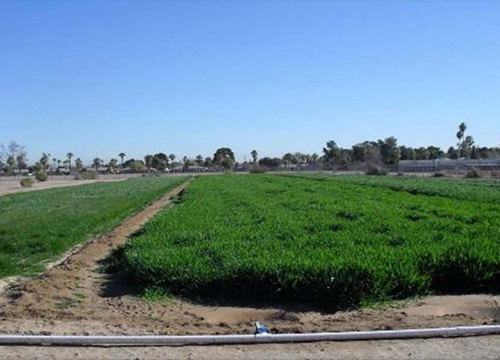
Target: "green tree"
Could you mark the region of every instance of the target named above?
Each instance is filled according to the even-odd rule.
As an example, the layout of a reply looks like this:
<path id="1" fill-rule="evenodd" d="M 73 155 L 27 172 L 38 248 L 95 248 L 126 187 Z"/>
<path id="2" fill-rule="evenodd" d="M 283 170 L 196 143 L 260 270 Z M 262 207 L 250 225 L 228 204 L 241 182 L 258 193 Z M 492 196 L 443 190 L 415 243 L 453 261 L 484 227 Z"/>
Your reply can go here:
<path id="1" fill-rule="evenodd" d="M 273 168 L 279 167 L 282 163 L 282 160 L 279 158 L 275 158 L 266 157 L 259 159 L 259 165 L 266 167 Z"/>
<path id="2" fill-rule="evenodd" d="M 142 173 L 146 171 L 147 169 L 143 161 L 131 159 L 126 164 L 131 170 L 132 172 L 137 173 Z"/>
<path id="3" fill-rule="evenodd" d="M 168 161 L 169 159 L 167 155 L 163 153 L 158 153 L 153 156 L 152 163 L 152 167 L 157 170 L 163 172 L 164 172 L 166 168 L 168 165 Z"/>
<path id="4" fill-rule="evenodd" d="M 109 168 L 111 173 L 116 173 L 116 169 L 118 162 L 118 160 L 113 158 L 109 161 L 108 166 Z"/>
<path id="5" fill-rule="evenodd" d="M 311 156 L 311 157 L 313 164 L 314 168 L 318 167 L 317 166 L 317 163 L 319 156 L 317 153 L 313 153 Z"/>
<path id="6" fill-rule="evenodd" d="M 99 158 L 94 158 L 93 162 L 93 166 L 94 166 L 96 172 L 100 171 L 99 170 L 99 166 L 100 167 L 103 161 Z"/>
<path id="7" fill-rule="evenodd" d="M 397 140 L 395 137 L 392 136 L 387 138 L 383 141 L 379 141 L 379 147 L 382 161 L 387 164 L 396 164 L 400 159 L 400 148 L 398 147 Z"/>
<path id="8" fill-rule="evenodd" d="M 474 140 L 472 136 L 469 135 L 465 137 L 461 144 L 460 153 L 462 157 L 471 157 L 474 146 Z"/>
<path id="9" fill-rule="evenodd" d="M 195 161 L 198 166 L 203 166 L 204 160 L 202 155 L 197 155 Z"/>
<path id="10" fill-rule="evenodd" d="M 287 153 L 283 155 L 282 160 L 286 167 L 290 168 L 294 160 L 294 157 L 292 153 Z"/>
<path id="11" fill-rule="evenodd" d="M 224 147 L 226 148 L 219 148 L 215 153 L 213 159 L 213 163 L 214 163 L 219 166 L 220 169 L 230 170 L 234 165 L 235 161 L 235 157 L 233 152 L 230 148 Z"/>
<path id="12" fill-rule="evenodd" d="M 77 173 L 80 173 L 82 171 L 83 167 L 83 163 L 81 159 L 79 158 L 78 157 L 75 161 L 75 169 Z"/>
<path id="13" fill-rule="evenodd" d="M 413 148 L 404 146 L 400 146 L 400 160 L 415 160 L 415 151 Z"/>
<path id="14" fill-rule="evenodd" d="M 428 145 L 427 150 L 429 154 L 429 159 L 431 160 L 438 159 L 444 156 L 444 152 L 438 147 L 434 146 L 429 146 Z"/>
<path id="15" fill-rule="evenodd" d="M 446 156 L 450 159 L 457 159 L 458 157 L 458 152 L 454 147 L 450 147 L 447 152 Z"/>
<path id="16" fill-rule="evenodd" d="M 334 165 L 339 163 L 341 153 L 341 149 L 337 146 L 336 142 L 332 140 L 331 140 L 326 143 L 326 147 L 323 148 L 323 151 L 324 159 L 327 164 Z"/>
<path id="17" fill-rule="evenodd" d="M 145 164 L 148 172 L 149 174 L 153 164 L 153 160 L 154 156 L 149 154 L 145 156 L 144 161 Z"/>
<path id="18" fill-rule="evenodd" d="M 415 154 L 416 160 L 428 160 L 430 155 L 428 149 L 424 147 L 420 147 L 416 149 L 415 150 Z"/>

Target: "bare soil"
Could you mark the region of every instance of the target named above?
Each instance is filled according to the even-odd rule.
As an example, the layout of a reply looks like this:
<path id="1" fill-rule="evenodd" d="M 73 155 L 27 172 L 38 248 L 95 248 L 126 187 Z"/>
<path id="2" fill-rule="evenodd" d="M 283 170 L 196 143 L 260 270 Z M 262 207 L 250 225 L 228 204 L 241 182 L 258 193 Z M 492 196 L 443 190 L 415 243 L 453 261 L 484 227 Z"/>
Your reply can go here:
<path id="1" fill-rule="evenodd" d="M 0 196 L 2 196 L 21 192 L 25 192 L 42 190 L 60 187 L 66 187 L 83 185 L 98 182 L 120 181 L 125 179 L 115 179 L 111 180 L 62 180 L 41 182 L 37 182 L 30 188 L 24 188 L 21 186 L 19 181 L 0 181 Z"/>
<path id="2" fill-rule="evenodd" d="M 137 287 L 131 285 L 124 276 L 99 272 L 101 261 L 108 256 L 112 250 L 123 244 L 151 218 L 171 203 L 171 199 L 179 194 L 189 184 L 185 183 L 142 211 L 127 220 L 108 234 L 97 238 L 76 249 L 40 276 L 11 283 L 0 297 L 0 332 L 22 334 L 69 334 L 73 335 L 140 334 L 204 334 L 253 333 L 253 321 L 263 321 L 274 333 L 287 332 L 306 332 L 391 329 L 488 324 L 496 323 L 500 318 L 500 297 L 486 294 L 458 296 L 434 296 L 395 305 L 380 309 L 365 309 L 346 312 L 328 313 L 278 306 L 271 307 L 253 306 L 224 306 L 202 305 L 180 299 L 158 302 L 149 302 L 137 296 Z M 175 350 L 171 353 L 173 358 L 184 358 L 194 354 L 200 358 L 208 358 L 208 354 L 221 358 L 228 354 L 233 354 L 227 358 L 242 358 L 264 353 L 269 350 L 267 358 L 281 358 L 285 345 L 259 345 L 234 347 L 210 347 L 223 352 L 212 352 Z M 347 351 L 338 354 L 355 354 L 346 350 L 352 345 L 326 344 L 286 345 L 287 351 L 296 350 L 303 355 L 321 355 L 322 351 L 338 349 Z M 38 347 L 23 347 L 27 352 L 20 353 L 14 348 L 0 347 L 0 354 L 23 358 L 47 353 L 50 358 L 65 353 L 69 357 L 74 349 L 68 348 L 68 352 L 37 351 Z M 115 353 L 100 349 L 95 352 L 73 351 L 77 354 L 95 354 L 90 358 L 108 358 L 122 354 L 124 358 L 136 353 L 123 349 Z M 454 349 L 476 343 L 466 339 L 459 339 Z M 153 358 L 160 358 L 162 353 L 151 350 L 144 351 Z M 495 339 L 500 350 L 499 337 L 488 337 L 484 344 Z M 364 349 L 370 343 L 358 344 L 359 349 Z M 417 343 L 425 351 L 425 340 Z M 385 344 L 406 344 L 392 341 Z"/>

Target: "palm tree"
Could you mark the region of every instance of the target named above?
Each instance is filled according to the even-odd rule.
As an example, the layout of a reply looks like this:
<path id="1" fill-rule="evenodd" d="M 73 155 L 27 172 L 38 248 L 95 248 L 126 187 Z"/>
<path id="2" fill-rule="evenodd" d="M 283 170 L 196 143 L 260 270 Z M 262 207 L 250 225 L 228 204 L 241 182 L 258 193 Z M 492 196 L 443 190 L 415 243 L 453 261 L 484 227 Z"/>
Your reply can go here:
<path id="1" fill-rule="evenodd" d="M 311 158 L 313 162 L 314 168 L 316 168 L 317 162 L 319 155 L 317 153 L 313 153 L 311 157 Z"/>
<path id="2" fill-rule="evenodd" d="M 118 155 L 121 159 L 121 167 L 123 168 L 124 163 L 124 159 L 126 156 L 126 154 L 122 152 L 119 154 Z"/>
<path id="3" fill-rule="evenodd" d="M 68 152 L 66 156 L 67 156 L 68 160 L 69 168 L 69 172 L 71 172 L 72 168 L 71 160 L 74 155 L 73 153 L 69 152 Z"/>
<path id="4" fill-rule="evenodd" d="M 251 153 L 251 155 L 253 160 L 254 166 L 257 162 L 258 158 L 258 152 L 256 150 L 252 150 Z"/>
<path id="5" fill-rule="evenodd" d="M 14 169 L 16 165 L 16 162 L 15 157 L 11 156 L 7 159 L 8 168 L 9 166 L 9 171 L 10 175 L 13 175 Z"/>
<path id="6" fill-rule="evenodd" d="M 170 158 L 171 164 L 171 168 L 173 171 L 174 165 L 173 163 L 176 157 L 175 154 L 172 153 L 168 155 L 169 160 Z"/>
<path id="7" fill-rule="evenodd" d="M 43 153 L 41 159 L 40 158 L 40 163 L 42 166 L 42 171 L 45 173 L 48 167 L 48 166 L 50 159 L 50 153 Z"/>
<path id="8" fill-rule="evenodd" d="M 75 161 L 75 168 L 78 174 L 79 172 L 80 174 L 80 170 L 81 171 L 83 167 L 83 163 L 81 159 L 79 158 L 78 157 Z"/>
<path id="9" fill-rule="evenodd" d="M 466 124 L 463 122 L 459 125 L 458 129 L 459 129 L 456 135 L 458 142 L 457 146 L 458 146 L 458 154 L 459 159 L 461 157 L 463 140 L 465 132 L 467 128 Z"/>
<path id="10" fill-rule="evenodd" d="M 100 165 L 101 165 L 102 161 L 100 158 L 96 158 L 93 160 L 93 164 L 95 168 L 95 169 L 97 173 Z"/>

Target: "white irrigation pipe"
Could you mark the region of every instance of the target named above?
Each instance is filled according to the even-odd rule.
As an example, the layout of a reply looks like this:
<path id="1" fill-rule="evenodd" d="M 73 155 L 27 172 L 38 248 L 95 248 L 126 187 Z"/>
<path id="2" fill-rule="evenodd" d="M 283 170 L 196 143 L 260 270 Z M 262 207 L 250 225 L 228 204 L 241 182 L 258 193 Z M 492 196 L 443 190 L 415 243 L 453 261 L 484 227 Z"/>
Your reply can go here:
<path id="1" fill-rule="evenodd" d="M 482 326 L 472 326 L 441 328 L 372 331 L 325 333 L 283 334 L 233 335 L 153 336 L 56 336 L 30 335 L 0 335 L 0 345 L 68 345 L 72 346 L 85 345 L 136 345 L 140 346 L 147 345 L 196 345 L 278 343 L 329 341 L 364 340 L 399 339 L 470 336 L 500 334 L 500 325 L 486 325 Z"/>

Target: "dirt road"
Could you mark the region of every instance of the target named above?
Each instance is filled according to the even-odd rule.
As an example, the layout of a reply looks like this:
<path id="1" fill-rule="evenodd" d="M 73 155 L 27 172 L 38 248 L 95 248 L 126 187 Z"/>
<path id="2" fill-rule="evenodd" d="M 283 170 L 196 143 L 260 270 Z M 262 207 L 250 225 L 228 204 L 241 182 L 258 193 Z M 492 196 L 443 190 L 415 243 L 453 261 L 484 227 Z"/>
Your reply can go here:
<path id="1" fill-rule="evenodd" d="M 60 187 L 64 187 L 77 186 L 98 182 L 109 181 L 120 181 L 124 179 L 118 179 L 116 180 L 60 180 L 54 181 L 38 182 L 34 184 L 32 188 L 23 188 L 18 181 L 0 181 L 0 196 L 2 196 L 21 192 L 25 192 L 42 190 Z"/>
<path id="2" fill-rule="evenodd" d="M 247 306 L 208 306 L 181 300 L 162 302 L 148 302 L 137 297 L 137 289 L 122 276 L 106 274 L 99 271 L 101 261 L 115 248 L 123 244 L 152 217 L 164 208 L 186 187 L 186 183 L 129 219 L 108 234 L 95 239 L 41 276 L 28 280 L 8 289 L 0 298 L 0 333 L 105 335 L 110 334 L 219 334 L 238 333 L 247 334 L 253 332 L 253 321 L 264 321 L 274 333 L 391 329 L 488 324 L 496 323 L 500 318 L 500 296 L 478 295 L 443 297 L 431 297 L 384 309 L 329 313 L 322 313 L 300 308 L 266 308 Z M 95 358 L 178 358 L 223 359 L 264 358 L 268 359 L 339 358 L 444 358 L 451 354 L 455 358 L 463 358 L 471 351 L 483 358 L 494 358 L 500 349 L 499 337 L 398 341 L 236 346 L 214 347 L 83 348 L 17 347 L 0 347 L 0 359 L 11 358 Z"/>

